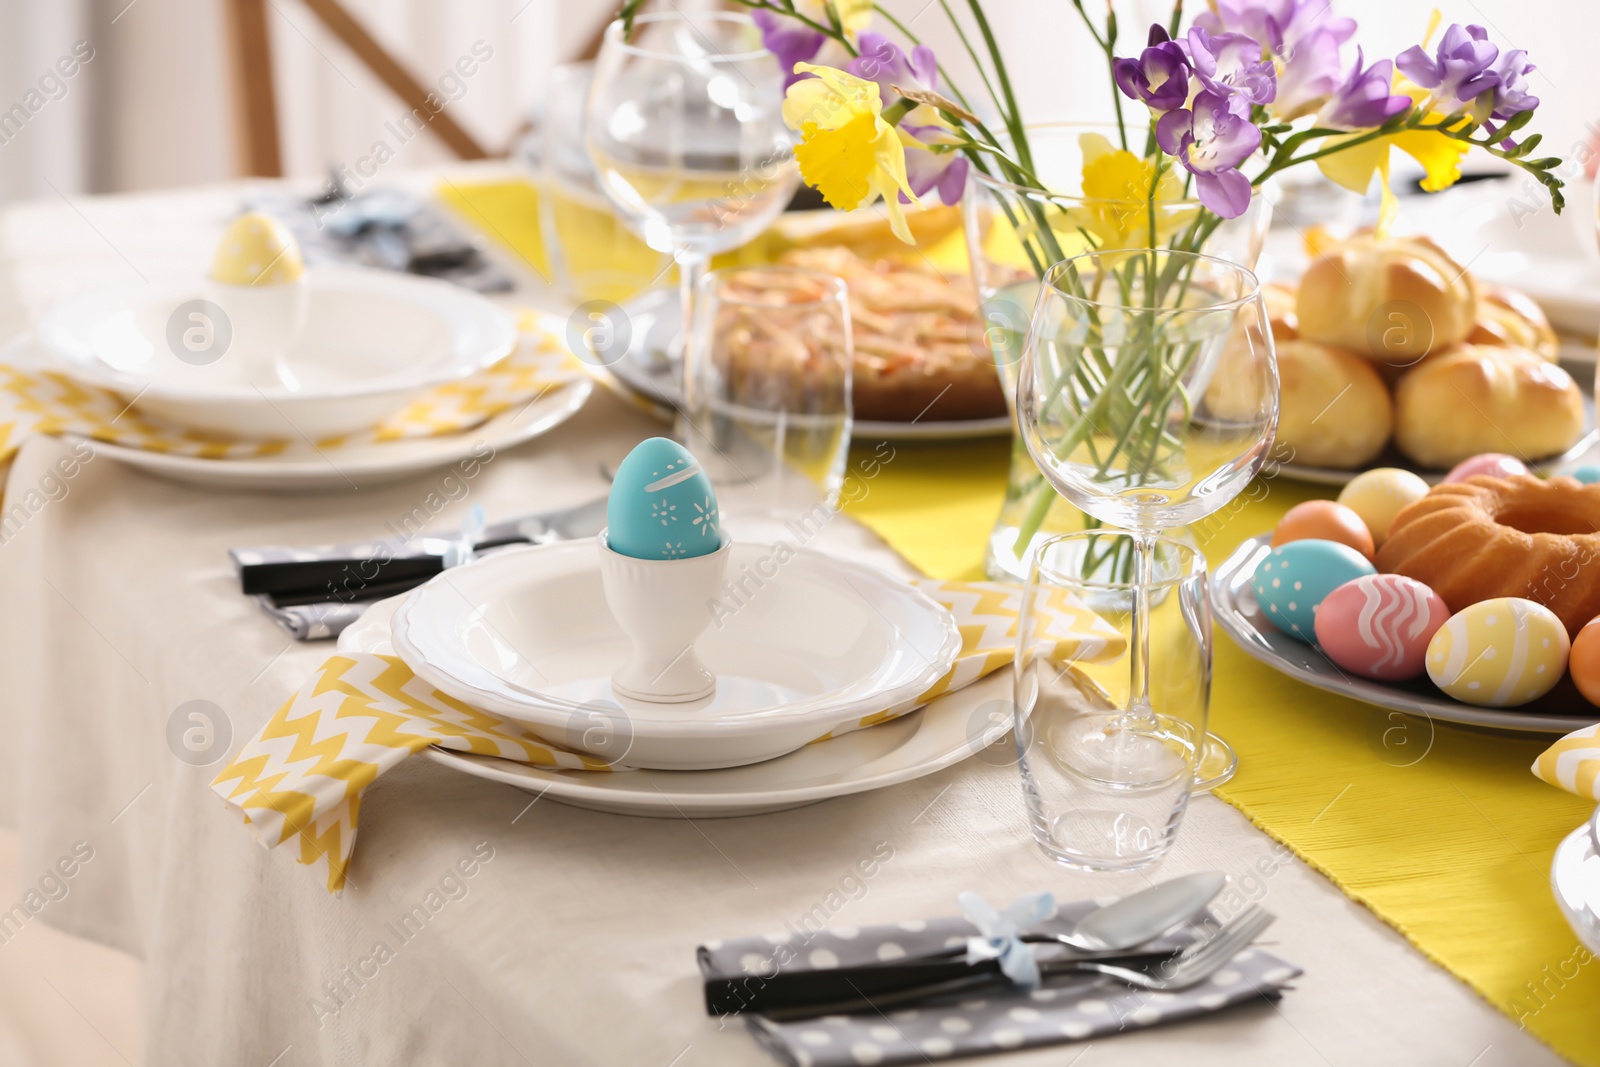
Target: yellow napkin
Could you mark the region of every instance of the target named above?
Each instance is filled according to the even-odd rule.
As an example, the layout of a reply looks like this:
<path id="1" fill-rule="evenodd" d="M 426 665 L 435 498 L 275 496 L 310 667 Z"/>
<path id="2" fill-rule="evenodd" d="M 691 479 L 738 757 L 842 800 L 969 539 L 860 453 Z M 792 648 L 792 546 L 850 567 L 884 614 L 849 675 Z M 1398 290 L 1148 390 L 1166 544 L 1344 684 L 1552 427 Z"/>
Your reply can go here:
<path id="1" fill-rule="evenodd" d="M 201 458 L 238 460 L 280 454 L 291 442 L 282 439 L 242 440 L 209 435 L 147 417 L 117 394 L 80 384 L 65 374 L 0 364 L 0 474 L 26 437 L 33 434 L 71 434 L 143 450 Z M 582 376 L 581 364 L 569 353 L 564 342 L 539 326 L 536 316 L 525 314 L 519 318 L 520 338 L 515 351 L 492 367 L 469 378 L 436 387 L 367 432 L 318 440 L 317 447 L 326 450 L 356 444 L 368 444 L 454 433 L 477 426 L 512 406 L 529 402 L 548 389 Z"/>
<path id="2" fill-rule="evenodd" d="M 567 750 L 443 694 L 421 681 L 395 656 L 362 654 L 330 657 L 212 782 L 212 789 L 238 808 L 267 847 L 294 842 L 299 863 L 319 868 L 331 893 L 343 889 L 353 848 L 361 793 L 375 778 L 429 745 L 569 770 L 625 770 Z M 1021 595 L 1017 586 L 925 580 L 918 587 L 953 612 L 964 643 L 954 666 L 917 699 L 863 718 L 827 737 L 888 721 L 981 678 L 1012 660 Z M 1123 654 L 1124 638 L 1081 603 L 1060 591 L 1040 606 L 1048 621 L 1044 632 L 1055 641 L 1052 658 L 1064 665 L 1105 660 Z"/>
<path id="3" fill-rule="evenodd" d="M 1600 723 L 1567 734 L 1538 756 L 1532 767 L 1533 773 L 1545 782 L 1590 800 L 1600 802 Z"/>

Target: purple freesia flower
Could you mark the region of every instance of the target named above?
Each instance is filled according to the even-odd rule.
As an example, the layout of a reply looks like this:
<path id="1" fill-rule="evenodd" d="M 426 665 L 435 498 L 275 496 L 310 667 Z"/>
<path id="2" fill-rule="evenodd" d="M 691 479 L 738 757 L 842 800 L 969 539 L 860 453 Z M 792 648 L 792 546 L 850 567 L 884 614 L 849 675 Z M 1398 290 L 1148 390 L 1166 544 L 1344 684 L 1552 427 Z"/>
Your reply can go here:
<path id="1" fill-rule="evenodd" d="M 1250 105 L 1237 94 L 1217 94 L 1205 89 L 1197 95 L 1190 109 L 1171 111 L 1158 121 L 1156 131 L 1158 143 L 1164 152 L 1178 158 L 1195 177 L 1198 196 L 1202 204 L 1223 218 L 1233 218 L 1243 213 L 1249 205 L 1253 190 L 1250 180 L 1237 169 L 1261 144 L 1261 132 L 1250 120 Z"/>
<path id="2" fill-rule="evenodd" d="M 894 100 L 891 86 L 924 90 L 936 90 L 938 83 L 938 64 L 933 50 L 925 45 L 914 46 L 909 57 L 886 36 L 872 32 L 862 32 L 858 42 L 859 54 L 844 67 L 847 73 L 878 84 L 883 102 L 887 105 Z"/>
<path id="3" fill-rule="evenodd" d="M 1287 58 L 1293 55 L 1299 43 L 1312 33 L 1320 31 L 1330 34 L 1340 46 L 1354 35 L 1356 28 L 1355 20 L 1331 16 L 1329 0 L 1215 0 L 1213 8 L 1199 13 L 1194 20 L 1194 25 L 1214 35 L 1226 32 L 1242 33 L 1261 42 L 1275 55 Z"/>
<path id="4" fill-rule="evenodd" d="M 1419 86 L 1432 90 L 1434 98 L 1447 104 L 1456 101 L 1469 101 L 1499 85 L 1499 75 L 1493 67 L 1500 50 L 1487 40 L 1487 33 L 1482 26 L 1452 24 L 1443 35 L 1435 55 L 1431 57 L 1419 46 L 1411 46 L 1397 57 L 1396 64 L 1407 77 Z"/>
<path id="5" fill-rule="evenodd" d="M 1171 40 L 1164 28 L 1158 24 L 1151 27 L 1147 46 L 1138 59 L 1118 58 L 1113 67 L 1115 82 L 1122 93 L 1130 98 L 1145 103 L 1156 115 L 1162 115 L 1184 106 L 1189 96 L 1190 61 L 1187 53 L 1180 44 Z"/>
<path id="6" fill-rule="evenodd" d="M 1330 97 L 1317 116 L 1316 126 L 1345 130 L 1369 129 L 1380 126 L 1391 118 L 1408 110 L 1413 102 L 1409 96 L 1390 94 L 1393 77 L 1393 66 L 1390 60 L 1381 60 L 1363 69 L 1363 52 L 1358 48 L 1357 60 L 1348 78 Z"/>
<path id="7" fill-rule="evenodd" d="M 1521 112 L 1531 110 L 1538 107 L 1540 100 L 1527 91 L 1526 75 L 1538 68 L 1526 61 L 1526 52 L 1522 50 L 1511 50 L 1501 55 L 1495 69 L 1498 81 L 1492 100 L 1492 118 L 1503 121 Z"/>
<path id="8" fill-rule="evenodd" d="M 908 184 L 918 198 L 926 196 L 929 191 L 937 188 L 942 202 L 950 206 L 958 203 L 962 197 L 969 169 L 969 160 L 958 151 L 932 152 L 908 146 L 905 157 Z M 900 128 L 922 143 L 936 143 L 943 131 L 938 126 L 903 126 Z M 909 204 L 909 198 L 901 191 L 900 200 Z"/>
<path id="9" fill-rule="evenodd" d="M 1242 33 L 1231 32 L 1214 35 L 1199 27 L 1192 27 L 1187 37 L 1187 50 L 1198 78 L 1206 89 L 1220 96 L 1235 92 L 1252 104 L 1265 104 L 1273 101 L 1277 90 L 1276 75 L 1273 63 L 1264 57 L 1263 47 L 1259 40 Z"/>
<path id="10" fill-rule="evenodd" d="M 1344 77 L 1344 67 L 1341 54 L 1343 41 L 1338 33 L 1331 29 L 1319 27 L 1299 38 L 1282 59 L 1282 67 L 1278 74 L 1278 85 L 1273 111 L 1285 120 L 1291 120 L 1317 109 L 1326 98 L 1339 87 Z"/>
<path id="11" fill-rule="evenodd" d="M 752 19 L 760 30 L 764 47 L 775 56 L 785 75 L 785 88 L 807 75 L 794 73 L 795 63 L 812 61 L 821 49 L 826 38 L 821 32 L 813 30 L 801 23 L 774 10 L 758 8 L 752 11 Z"/>

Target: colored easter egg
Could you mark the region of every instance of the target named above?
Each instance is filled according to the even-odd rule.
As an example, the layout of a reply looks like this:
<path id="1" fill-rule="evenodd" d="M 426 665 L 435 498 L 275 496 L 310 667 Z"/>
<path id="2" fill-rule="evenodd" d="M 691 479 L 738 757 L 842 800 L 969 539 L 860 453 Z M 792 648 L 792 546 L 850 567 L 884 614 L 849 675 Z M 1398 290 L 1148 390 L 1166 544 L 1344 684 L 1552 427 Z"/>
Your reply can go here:
<path id="1" fill-rule="evenodd" d="M 1480 706 L 1509 707 L 1524 704 L 1545 694 L 1561 679 L 1566 667 L 1570 645 L 1566 629 L 1555 614 L 1535 602 L 1520 598 L 1497 598 L 1473 604 L 1452 616 L 1430 641 L 1426 659 L 1428 675 L 1441 690 L 1460 701 Z"/>
<path id="2" fill-rule="evenodd" d="M 1377 468 L 1359 474 L 1346 485 L 1337 498 L 1338 502 L 1352 509 L 1363 519 L 1372 535 L 1375 547 L 1382 547 L 1395 517 L 1401 509 L 1426 495 L 1429 488 L 1424 480 L 1412 472 L 1397 468 Z"/>
<path id="3" fill-rule="evenodd" d="M 1276 628 L 1309 644 L 1315 641 L 1314 620 L 1318 607 L 1326 596 L 1345 583 L 1375 572 L 1372 563 L 1350 546 L 1328 540 L 1298 540 L 1274 548 L 1257 568 L 1252 582 L 1256 601 L 1264 615 Z"/>
<path id="4" fill-rule="evenodd" d="M 1529 474 L 1526 464 L 1511 456 L 1497 453 L 1484 453 L 1467 459 L 1453 467 L 1443 480 L 1446 484 L 1460 482 L 1477 475 L 1483 475 L 1497 477 L 1508 477 Z"/>
<path id="5" fill-rule="evenodd" d="M 1572 641 L 1569 657 L 1568 670 L 1577 688 L 1590 703 L 1600 706 L 1600 619 L 1595 619 L 1586 624 Z"/>
<path id="6" fill-rule="evenodd" d="M 1372 574 L 1353 580 L 1330 592 L 1317 609 L 1315 619 L 1316 642 L 1336 665 L 1359 675 L 1381 681 L 1402 681 L 1422 676 L 1425 670 L 1425 656 L 1432 637 L 1451 615 L 1445 600 L 1421 582 L 1396 574 Z"/>
<path id="7" fill-rule="evenodd" d="M 218 246 L 212 266 L 212 279 L 226 284 L 262 286 L 278 285 L 297 281 L 305 273 L 301 252 L 294 236 L 282 222 L 264 213 L 248 213 L 237 218 L 230 224 Z"/>
<path id="8" fill-rule="evenodd" d="M 1582 484 L 1594 484 L 1600 481 L 1600 468 L 1592 466 L 1582 466 L 1573 471 L 1571 475 Z"/>
<path id="9" fill-rule="evenodd" d="M 657 437 L 640 442 L 618 466 L 609 493 L 607 513 L 607 545 L 619 554 L 642 559 L 671 559 L 706 555 L 723 545 L 716 500 L 710 481 L 694 456 L 673 440 Z"/>
<path id="10" fill-rule="evenodd" d="M 1274 529 L 1271 543 L 1274 547 L 1294 541 L 1311 539 L 1328 540 L 1348 545 L 1370 559 L 1376 551 L 1372 536 L 1362 518 L 1348 507 L 1329 500 L 1312 500 L 1296 505 L 1287 512 Z"/>

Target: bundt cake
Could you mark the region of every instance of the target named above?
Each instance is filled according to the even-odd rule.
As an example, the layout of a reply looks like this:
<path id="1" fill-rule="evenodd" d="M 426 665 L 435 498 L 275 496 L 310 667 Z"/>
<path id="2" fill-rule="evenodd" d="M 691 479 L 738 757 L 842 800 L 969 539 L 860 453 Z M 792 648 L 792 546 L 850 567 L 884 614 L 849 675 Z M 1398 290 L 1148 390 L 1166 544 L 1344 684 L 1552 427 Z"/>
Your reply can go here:
<path id="1" fill-rule="evenodd" d="M 1571 636 L 1600 613 L 1600 485 L 1584 485 L 1569 477 L 1540 478 L 1524 475 L 1501 478 L 1475 475 L 1464 482 L 1435 486 L 1425 497 L 1401 509 L 1375 559 L 1379 570 L 1417 579 L 1435 590 L 1454 612 L 1481 601 L 1498 597 L 1522 597 L 1543 604 L 1560 618 Z"/>

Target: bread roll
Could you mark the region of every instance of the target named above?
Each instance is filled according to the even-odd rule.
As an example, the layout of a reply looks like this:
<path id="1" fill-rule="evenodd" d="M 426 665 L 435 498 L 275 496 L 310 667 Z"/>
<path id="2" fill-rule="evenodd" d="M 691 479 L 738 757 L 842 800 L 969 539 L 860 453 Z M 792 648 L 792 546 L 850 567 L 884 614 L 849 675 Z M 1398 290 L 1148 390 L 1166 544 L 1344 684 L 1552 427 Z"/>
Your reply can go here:
<path id="1" fill-rule="evenodd" d="M 1440 248 L 1424 237 L 1379 239 L 1369 233 L 1357 235 L 1314 261 L 1301 280 L 1296 307 L 1301 338 L 1343 348 L 1380 363 L 1403 366 L 1415 363 L 1429 352 L 1463 341 L 1472 330 L 1477 313 L 1475 289 L 1471 277 Z"/>
<path id="2" fill-rule="evenodd" d="M 1548 362 L 1556 362 L 1559 355 L 1559 339 L 1543 311 L 1533 299 L 1520 291 L 1499 285 L 1480 286 L 1476 321 L 1467 343 L 1506 346 L 1520 346 L 1533 352 Z"/>
<path id="3" fill-rule="evenodd" d="M 1445 469 L 1482 452 L 1504 452 L 1530 461 L 1563 453 L 1583 435 L 1585 420 L 1581 391 L 1569 375 L 1557 365 L 1545 362 L 1532 351 L 1512 346 L 1465 345 L 1427 360 L 1401 378 L 1395 396 L 1396 443 L 1400 450 L 1423 467 Z"/>
<path id="4" fill-rule="evenodd" d="M 1280 412 L 1277 440 L 1293 450 L 1292 463 L 1350 469 L 1365 464 L 1381 452 L 1390 438 L 1393 421 L 1390 394 L 1374 367 L 1364 359 L 1330 346 L 1300 340 L 1281 343 L 1277 349 L 1280 384 Z"/>

